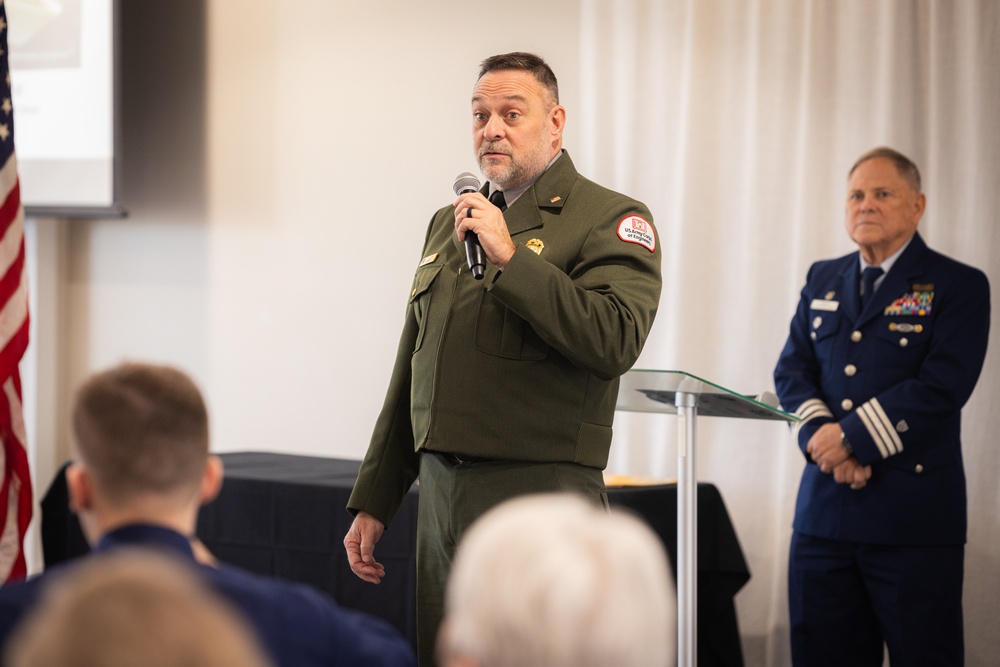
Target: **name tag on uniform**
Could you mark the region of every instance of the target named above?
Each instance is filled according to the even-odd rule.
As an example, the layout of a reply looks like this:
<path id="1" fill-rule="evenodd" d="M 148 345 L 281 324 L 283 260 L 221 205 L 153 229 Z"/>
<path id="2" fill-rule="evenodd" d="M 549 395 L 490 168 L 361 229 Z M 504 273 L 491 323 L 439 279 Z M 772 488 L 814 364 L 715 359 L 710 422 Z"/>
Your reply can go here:
<path id="1" fill-rule="evenodd" d="M 837 311 L 839 306 L 839 301 L 824 299 L 812 299 L 810 306 L 811 309 L 832 312 Z"/>

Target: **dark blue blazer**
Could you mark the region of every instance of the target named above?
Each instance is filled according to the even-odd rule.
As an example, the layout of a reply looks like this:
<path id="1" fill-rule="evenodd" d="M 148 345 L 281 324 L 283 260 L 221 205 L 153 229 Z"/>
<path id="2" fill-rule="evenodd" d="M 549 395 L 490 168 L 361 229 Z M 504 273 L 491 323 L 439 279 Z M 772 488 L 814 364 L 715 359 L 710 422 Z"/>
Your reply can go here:
<path id="1" fill-rule="evenodd" d="M 808 439 L 825 423 L 839 421 L 861 464 L 872 465 L 873 475 L 866 488 L 856 491 L 836 482 L 811 462 L 806 465 L 799 489 L 794 522 L 795 531 L 818 537 L 878 544 L 964 544 L 966 537 L 966 488 L 960 441 L 961 409 L 973 391 L 984 362 L 990 323 L 989 281 L 982 272 L 929 249 L 918 233 L 899 257 L 862 313 L 858 302 L 859 253 L 816 263 L 810 268 L 789 335 L 773 374 L 782 407 L 804 419 L 797 438 L 804 454 Z"/>
<path id="2" fill-rule="evenodd" d="M 407 667 L 417 665 L 412 649 L 405 638 L 385 621 L 339 606 L 330 598 L 306 586 L 258 576 L 229 566 L 210 567 L 196 563 L 189 541 L 185 536 L 165 528 L 149 525 L 132 525 L 111 532 L 100 541 L 89 558 L 125 547 L 140 547 L 174 555 L 191 565 L 212 588 L 243 611 L 276 665 L 294 667 L 345 666 Z M 28 580 L 0 588 L 0 647 L 4 646 L 13 629 L 34 603 L 50 578 L 74 567 L 72 562 Z"/>

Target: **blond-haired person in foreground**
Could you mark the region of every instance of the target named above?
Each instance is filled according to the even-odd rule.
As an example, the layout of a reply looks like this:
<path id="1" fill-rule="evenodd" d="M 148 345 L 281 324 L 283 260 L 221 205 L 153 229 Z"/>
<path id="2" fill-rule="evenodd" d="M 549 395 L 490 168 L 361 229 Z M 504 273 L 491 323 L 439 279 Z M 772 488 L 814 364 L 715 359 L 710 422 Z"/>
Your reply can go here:
<path id="1" fill-rule="evenodd" d="M 3 663 L 9 667 L 132 667 L 136 665 L 151 667 L 272 667 L 249 626 L 237 611 L 213 593 L 186 568 L 173 561 L 149 552 L 123 550 L 113 555 L 91 560 L 54 581 L 45 592 L 40 602 L 8 644 Z"/>
<path id="2" fill-rule="evenodd" d="M 446 592 L 445 620 L 439 639 L 438 654 L 440 667 L 515 667 L 538 664 L 548 667 L 662 667 L 673 663 L 676 651 L 676 599 L 668 560 L 659 538 L 639 519 L 625 512 L 603 510 L 572 494 L 539 494 L 510 500 L 487 513 L 471 527 L 459 547 Z"/>

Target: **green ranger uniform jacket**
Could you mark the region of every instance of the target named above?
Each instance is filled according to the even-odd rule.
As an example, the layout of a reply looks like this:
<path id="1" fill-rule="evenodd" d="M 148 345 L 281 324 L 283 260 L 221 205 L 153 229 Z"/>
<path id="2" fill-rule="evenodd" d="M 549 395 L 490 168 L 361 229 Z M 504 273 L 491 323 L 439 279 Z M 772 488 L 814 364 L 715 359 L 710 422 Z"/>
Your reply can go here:
<path id="1" fill-rule="evenodd" d="M 386 398 L 348 505 L 351 512 L 366 511 L 387 525 L 418 474 L 420 450 L 512 461 L 537 462 L 572 462 L 603 469 L 607 464 L 620 376 L 634 365 L 652 326 L 661 290 L 660 249 L 649 211 L 643 204 L 598 185 L 579 175 L 565 151 L 503 214 L 517 250 L 503 272 L 488 264 L 483 280 L 475 280 L 468 269 L 464 245 L 457 239 L 452 205 L 440 209 L 432 219 L 414 278 L 404 325 Z"/>

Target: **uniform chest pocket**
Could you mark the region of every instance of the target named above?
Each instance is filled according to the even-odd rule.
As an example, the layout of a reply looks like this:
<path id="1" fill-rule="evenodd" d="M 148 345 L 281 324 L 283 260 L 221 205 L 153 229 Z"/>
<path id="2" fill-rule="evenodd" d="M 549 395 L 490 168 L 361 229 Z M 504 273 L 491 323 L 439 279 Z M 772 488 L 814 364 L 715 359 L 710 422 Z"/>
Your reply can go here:
<path id="1" fill-rule="evenodd" d="M 923 351 L 930 339 L 932 329 L 930 319 L 923 317 L 883 317 L 877 333 L 878 339 L 890 347 L 883 348 L 890 351 L 894 349 L 904 352 L 908 352 L 911 356 L 915 351 Z"/>
<path id="2" fill-rule="evenodd" d="M 809 323 L 810 331 L 810 338 L 818 344 L 836 333 L 840 330 L 842 317 L 839 312 L 829 312 L 812 309 L 810 312 L 810 319 Z"/>
<path id="3" fill-rule="evenodd" d="M 540 360 L 546 357 L 549 347 L 526 321 L 508 308 L 488 292 L 483 291 L 477 316 L 475 331 L 475 347 L 485 353 L 509 359 L 522 360 Z"/>
<path id="4" fill-rule="evenodd" d="M 418 325 L 418 333 L 414 351 L 419 350 L 422 344 L 426 327 L 427 316 L 429 312 L 433 294 L 431 289 L 442 268 L 443 264 L 431 264 L 417 269 L 414 279 L 409 300 L 409 304 L 412 309 Z"/>

